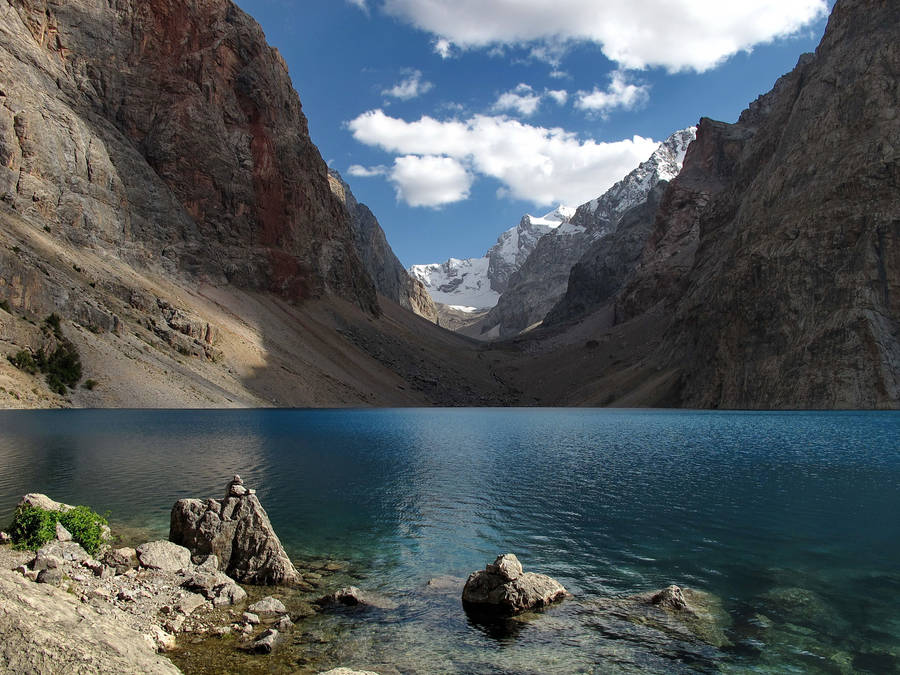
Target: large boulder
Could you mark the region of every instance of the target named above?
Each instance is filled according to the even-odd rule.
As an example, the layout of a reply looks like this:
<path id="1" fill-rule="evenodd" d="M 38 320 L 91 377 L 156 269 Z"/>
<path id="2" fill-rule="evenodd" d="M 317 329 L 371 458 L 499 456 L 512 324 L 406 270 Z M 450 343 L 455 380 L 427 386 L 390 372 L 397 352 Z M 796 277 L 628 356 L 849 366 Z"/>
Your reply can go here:
<path id="1" fill-rule="evenodd" d="M 188 548 L 194 556 L 216 555 L 226 575 L 240 582 L 251 584 L 295 584 L 303 580 L 284 550 L 254 490 L 247 489 L 238 475 L 233 477 L 223 499 L 185 499 L 177 501 L 172 510 L 169 540 Z"/>
<path id="2" fill-rule="evenodd" d="M 174 572 L 191 567 L 191 554 L 188 549 L 169 541 L 160 540 L 143 544 L 136 549 L 136 554 L 141 566 L 168 572 Z"/>
<path id="3" fill-rule="evenodd" d="M 511 614 L 533 609 L 538 609 L 566 597 L 567 593 L 564 587 L 555 580 L 545 575 L 533 573 L 525 573 L 515 554 L 506 554 L 500 556 L 483 570 L 472 573 L 466 582 L 462 596 L 463 603 L 469 608 Z"/>

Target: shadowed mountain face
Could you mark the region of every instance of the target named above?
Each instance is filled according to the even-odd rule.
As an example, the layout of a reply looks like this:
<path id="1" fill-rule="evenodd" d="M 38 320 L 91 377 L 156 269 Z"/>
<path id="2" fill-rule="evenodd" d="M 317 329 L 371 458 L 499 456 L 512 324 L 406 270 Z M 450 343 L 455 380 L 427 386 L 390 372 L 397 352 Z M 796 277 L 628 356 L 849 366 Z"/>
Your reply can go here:
<path id="1" fill-rule="evenodd" d="M 607 303 L 607 320 L 622 326 L 652 314 L 667 329 L 651 356 L 637 344 L 626 366 L 654 363 L 657 370 L 675 369 L 679 377 L 669 400 L 680 405 L 702 407 L 896 407 L 900 402 L 900 110 L 900 7 L 897 3 L 839 0 L 817 54 L 803 56 L 794 71 L 779 80 L 772 91 L 751 104 L 735 125 L 702 120 L 681 172 L 664 193 L 643 250 L 617 296 L 609 294 L 611 274 L 618 261 L 630 258 L 633 240 L 602 239 L 572 272 L 567 294 L 551 314 L 549 323 L 583 321 L 586 314 Z M 638 212 L 635 232 L 644 227 Z"/>
<path id="2" fill-rule="evenodd" d="M 795 70 L 747 109 L 733 129 L 746 136 L 732 170 L 722 177 L 725 186 L 702 211 L 696 260 L 668 339 L 684 356 L 682 403 L 702 407 L 896 407 L 900 402 L 900 84 L 900 6 L 894 1 L 841 0 L 837 3 L 824 38 L 814 57 L 803 57 Z M 729 151 L 727 136 L 716 147 L 721 154 Z"/>

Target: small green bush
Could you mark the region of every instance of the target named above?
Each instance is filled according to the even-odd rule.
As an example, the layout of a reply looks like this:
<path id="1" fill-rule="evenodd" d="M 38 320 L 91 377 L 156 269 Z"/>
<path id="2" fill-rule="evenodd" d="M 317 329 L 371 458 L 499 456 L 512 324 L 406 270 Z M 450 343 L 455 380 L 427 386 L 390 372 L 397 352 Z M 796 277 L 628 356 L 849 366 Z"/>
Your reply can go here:
<path id="1" fill-rule="evenodd" d="M 72 534 L 73 540 L 80 544 L 90 555 L 94 555 L 103 543 L 103 532 L 108 520 L 86 506 L 77 506 L 66 512 L 50 511 L 30 506 L 19 506 L 16 511 L 10 531 L 15 547 L 22 549 L 36 550 L 54 538 L 56 533 L 56 522 L 60 523 Z"/>
<path id="2" fill-rule="evenodd" d="M 58 520 L 58 513 L 29 506 L 19 506 L 16 511 L 10 530 L 10 534 L 16 548 L 36 550 L 55 537 L 55 527 Z"/>
<path id="3" fill-rule="evenodd" d="M 72 535 L 74 540 L 80 544 L 89 554 L 94 555 L 99 549 L 103 542 L 103 529 L 108 523 L 107 519 L 95 512 L 87 506 L 77 506 L 72 509 L 59 515 L 59 521 Z"/>
<path id="4" fill-rule="evenodd" d="M 1 309 L 7 313 L 12 314 L 11 306 L 7 300 L 0 300 L 0 309 Z"/>
<path id="5" fill-rule="evenodd" d="M 46 318 L 43 325 L 44 332 L 51 333 L 58 339 L 58 346 L 48 355 L 43 347 L 33 354 L 27 350 L 21 350 L 14 355 L 7 355 L 8 361 L 21 370 L 34 376 L 39 371 L 46 374 L 46 380 L 50 389 L 60 395 L 65 395 L 69 388 L 74 389 L 82 378 L 83 372 L 80 356 L 76 346 L 62 334 L 60 317 L 55 312 Z"/>
<path id="6" fill-rule="evenodd" d="M 64 338 L 54 351 L 47 358 L 46 365 L 47 381 L 51 388 L 61 394 L 65 394 L 66 387 L 75 388 L 82 377 L 82 366 L 79 354 L 74 344 Z"/>
<path id="7" fill-rule="evenodd" d="M 29 374 L 33 375 L 37 373 L 39 369 L 39 365 L 35 360 L 32 354 L 27 350 L 22 349 L 14 355 L 8 355 L 7 360 L 15 367 Z"/>
<path id="8" fill-rule="evenodd" d="M 61 318 L 55 313 L 51 313 L 44 321 L 45 326 L 60 340 L 63 336 L 61 328 Z"/>
<path id="9" fill-rule="evenodd" d="M 88 379 L 83 383 L 83 388 L 89 391 L 93 391 L 99 383 L 93 379 Z"/>

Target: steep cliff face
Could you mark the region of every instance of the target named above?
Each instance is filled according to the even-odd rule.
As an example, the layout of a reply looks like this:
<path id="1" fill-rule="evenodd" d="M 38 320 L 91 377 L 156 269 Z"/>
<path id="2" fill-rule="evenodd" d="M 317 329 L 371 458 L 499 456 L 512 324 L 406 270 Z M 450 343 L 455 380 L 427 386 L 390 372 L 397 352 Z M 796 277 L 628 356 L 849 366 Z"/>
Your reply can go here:
<path id="1" fill-rule="evenodd" d="M 670 180 L 678 174 L 687 149 L 696 134 L 693 127 L 675 133 L 660 145 L 651 157 L 602 195 L 578 207 L 571 220 L 540 239 L 527 259 L 509 279 L 508 288 L 495 307 L 482 322 L 482 329 L 504 337 L 515 335 L 541 321 L 566 292 L 570 273 L 574 265 L 586 254 L 593 243 L 615 231 L 620 220 L 627 211 L 645 202 L 651 190 L 662 180 Z"/>
<path id="2" fill-rule="evenodd" d="M 355 249 L 366 271 L 373 281 L 378 292 L 407 309 L 433 322 L 437 321 L 438 312 L 433 301 L 420 281 L 409 275 L 392 250 L 377 219 L 367 206 L 357 201 L 349 186 L 337 171 L 329 169 L 329 183 L 332 191 L 344 206 L 349 216 Z"/>
<path id="3" fill-rule="evenodd" d="M 374 311 L 378 310 L 372 281 L 360 272 L 347 214 L 329 189 L 326 168 L 308 134 L 306 120 L 282 59 L 266 42 L 259 26 L 229 0 L 165 0 L 108 2 L 46 0 L 9 0 L 0 6 L 0 61 L 3 67 L 0 102 L 0 198 L 23 215 L 38 217 L 54 227 L 53 234 L 76 245 L 99 247 L 140 266 L 275 292 L 294 301 L 331 291 Z"/>
<path id="4" fill-rule="evenodd" d="M 680 403 L 700 407 L 896 407 L 900 402 L 900 118 L 900 4 L 884 1 L 838 0 L 817 54 L 802 57 L 796 69 L 750 106 L 734 126 L 704 121 L 681 176 L 670 187 L 636 276 L 620 298 L 621 319 L 632 318 L 660 300 L 668 301 L 673 322 L 663 341 L 661 356 L 681 370 Z"/>

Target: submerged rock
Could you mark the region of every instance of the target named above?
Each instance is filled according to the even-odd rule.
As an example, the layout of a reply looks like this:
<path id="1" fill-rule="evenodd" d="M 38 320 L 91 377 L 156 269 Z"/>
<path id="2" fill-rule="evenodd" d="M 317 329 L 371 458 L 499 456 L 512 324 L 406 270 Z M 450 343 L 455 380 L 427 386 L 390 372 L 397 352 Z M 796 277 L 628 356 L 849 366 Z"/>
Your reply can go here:
<path id="1" fill-rule="evenodd" d="M 288 557 L 272 527 L 265 510 L 252 490 L 246 488 L 237 474 L 228 485 L 224 499 L 185 499 L 177 501 L 172 510 L 169 539 L 173 542 L 187 547 L 194 556 L 215 555 L 222 564 L 227 575 L 243 583 L 256 584 L 296 584 L 303 580 Z"/>
<path id="2" fill-rule="evenodd" d="M 532 609 L 538 609 L 566 597 L 567 593 L 564 587 L 549 576 L 533 573 L 525 573 L 515 554 L 505 554 L 498 557 L 495 562 L 486 566 L 485 570 L 475 572 L 469 576 L 462 593 L 463 603 L 470 607 L 513 614 Z"/>
<path id="3" fill-rule="evenodd" d="M 387 610 L 396 608 L 396 603 L 385 597 L 363 591 L 354 586 L 351 586 L 342 588 L 331 594 L 322 597 L 316 600 L 315 604 L 321 607 L 333 607 L 337 606 L 352 607 L 372 607 Z"/>
<path id="4" fill-rule="evenodd" d="M 272 652 L 279 637 L 279 632 L 274 629 L 268 629 L 261 634 L 249 647 L 249 651 L 260 654 L 268 654 Z"/>
<path id="5" fill-rule="evenodd" d="M 715 647 L 725 647 L 731 644 L 724 632 L 732 620 L 722 607 L 721 600 L 712 594 L 693 589 L 671 585 L 664 589 L 618 598 L 604 598 L 593 605 L 604 614 L 658 631 L 678 640 L 696 640 Z"/>

